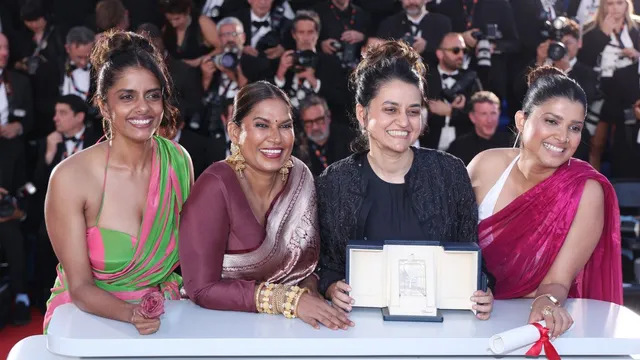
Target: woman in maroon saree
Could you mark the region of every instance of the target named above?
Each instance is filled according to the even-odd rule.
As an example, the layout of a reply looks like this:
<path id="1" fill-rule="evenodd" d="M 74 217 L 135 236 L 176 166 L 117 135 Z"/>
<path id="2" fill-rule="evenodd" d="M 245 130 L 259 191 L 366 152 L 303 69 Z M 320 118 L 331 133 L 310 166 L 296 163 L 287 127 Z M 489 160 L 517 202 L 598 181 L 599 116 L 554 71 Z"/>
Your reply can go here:
<path id="1" fill-rule="evenodd" d="M 231 156 L 225 161 L 214 163 L 198 178 L 184 207 L 180 227 L 179 251 L 185 291 L 190 299 L 200 306 L 210 309 L 281 314 L 288 318 L 299 317 L 318 329 L 320 323 L 333 329 L 346 329 L 351 323 L 345 314 L 331 307 L 317 292 L 317 278 L 313 273 L 317 264 L 320 250 L 315 189 L 313 176 L 303 162 L 291 156 L 294 142 L 293 124 L 290 101 L 280 89 L 266 82 L 259 82 L 244 86 L 236 96 L 233 119 L 226 127 L 233 143 Z"/>
<path id="2" fill-rule="evenodd" d="M 516 117 L 520 147 L 515 149 L 494 149 L 481 153 L 469 164 L 468 169 L 480 208 L 479 240 L 487 270 L 496 277 L 495 299 L 533 298 L 529 322 L 545 320 L 553 337 L 557 337 L 569 328 L 573 321 L 562 305 L 567 298 L 588 298 L 622 304 L 622 296 L 619 211 L 616 195 L 609 181 L 585 162 L 571 158 L 580 142 L 587 100 L 579 85 L 551 66 L 535 69 L 529 76 L 530 88 Z"/>

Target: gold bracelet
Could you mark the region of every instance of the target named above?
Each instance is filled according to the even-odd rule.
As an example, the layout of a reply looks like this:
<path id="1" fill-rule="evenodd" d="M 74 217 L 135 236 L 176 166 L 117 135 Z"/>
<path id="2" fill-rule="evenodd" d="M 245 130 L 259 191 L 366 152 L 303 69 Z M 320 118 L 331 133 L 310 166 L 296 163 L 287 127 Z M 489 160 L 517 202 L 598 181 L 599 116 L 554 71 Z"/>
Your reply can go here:
<path id="1" fill-rule="evenodd" d="M 286 296 L 286 292 L 288 288 L 288 286 L 284 285 L 276 285 L 272 299 L 275 314 L 281 314 L 283 311 L 284 304 Z"/>
<path id="2" fill-rule="evenodd" d="M 311 291 L 307 288 L 306 288 L 301 289 L 301 290 L 296 298 L 295 302 L 293 306 L 294 313 L 294 317 L 298 317 L 297 310 L 299 301 L 304 293 L 309 292 Z"/>
<path id="3" fill-rule="evenodd" d="M 265 287 L 261 292 L 261 302 L 262 312 L 269 314 L 273 314 L 273 311 L 271 303 L 271 298 L 273 294 L 274 284 L 269 283 L 265 283 Z"/>
<path id="4" fill-rule="evenodd" d="M 561 306 L 560 302 L 552 295 L 550 294 L 544 294 L 538 296 L 533 300 L 531 304 L 530 309 L 531 311 L 533 308 L 533 304 L 539 299 L 543 297 L 547 297 L 555 306 Z"/>
<path id="5" fill-rule="evenodd" d="M 264 283 L 260 283 L 256 289 L 255 294 L 255 305 L 258 312 L 263 312 L 261 311 L 260 300 L 260 296 L 261 290 L 264 286 Z"/>

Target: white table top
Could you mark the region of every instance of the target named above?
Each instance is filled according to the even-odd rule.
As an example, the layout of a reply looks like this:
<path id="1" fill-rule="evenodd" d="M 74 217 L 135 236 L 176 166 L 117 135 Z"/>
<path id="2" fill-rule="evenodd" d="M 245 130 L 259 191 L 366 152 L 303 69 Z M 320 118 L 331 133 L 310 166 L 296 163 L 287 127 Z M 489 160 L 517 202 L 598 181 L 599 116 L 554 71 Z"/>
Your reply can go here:
<path id="1" fill-rule="evenodd" d="M 272 356 L 277 357 L 318 355 L 336 357 L 365 356 L 483 356 L 492 355 L 487 346 L 492 335 L 526 324 L 530 300 L 496 301 L 491 319 L 487 321 L 477 320 L 470 311 L 444 311 L 444 323 L 384 322 L 379 309 L 357 309 L 350 315 L 356 326 L 347 330 L 314 329 L 298 319 L 291 320 L 276 315 L 205 310 L 188 301 L 167 301 L 160 330 L 152 335 L 140 336 L 132 325 L 97 317 L 83 312 L 72 304 L 63 305 L 56 310 L 49 328 L 48 349 L 55 354 L 80 357 L 131 357 L 174 356 L 231 357 Z M 573 329 L 555 341 L 554 345 L 561 356 L 626 356 L 640 353 L 640 316 L 625 307 L 599 301 L 579 299 L 568 301 L 566 307 L 576 322 Z M 524 355 L 528 346 L 514 351 L 508 355 Z"/>
<path id="2" fill-rule="evenodd" d="M 52 353 L 46 349 L 47 343 L 46 335 L 36 335 L 24 339 L 15 345 L 9 354 L 7 360 L 79 360 L 83 359 L 100 360 L 148 360 L 149 358 L 134 357 L 102 358 L 86 358 L 57 355 Z M 425 357 L 402 357 L 406 359 L 414 359 L 427 358 L 430 360 L 480 360 L 495 359 L 518 360 L 530 360 L 533 358 L 519 356 L 497 357 L 490 356 L 484 357 L 452 357 L 429 356 Z M 162 360 L 238 360 L 242 359 L 259 360 L 274 360 L 274 357 L 253 357 L 249 358 L 235 357 L 162 357 Z M 562 358 L 566 360 L 592 360 L 596 359 L 619 360 L 640 360 L 640 356 L 629 356 L 581 357 L 563 356 Z M 358 360 L 389 360 L 389 357 L 358 357 Z M 308 356 L 306 357 L 287 357 L 286 360 L 295 360 L 315 358 L 316 359 L 328 359 L 326 358 Z M 338 357 L 331 357 L 330 360 L 347 360 L 354 358 Z M 543 357 L 538 359 L 544 359 Z"/>

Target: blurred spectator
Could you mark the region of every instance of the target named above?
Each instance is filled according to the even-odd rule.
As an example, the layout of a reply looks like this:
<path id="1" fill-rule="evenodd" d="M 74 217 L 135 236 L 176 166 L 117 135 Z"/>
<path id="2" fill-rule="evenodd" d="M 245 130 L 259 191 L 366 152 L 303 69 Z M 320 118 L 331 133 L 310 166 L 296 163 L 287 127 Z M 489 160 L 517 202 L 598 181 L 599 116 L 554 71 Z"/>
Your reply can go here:
<path id="1" fill-rule="evenodd" d="M 482 85 L 474 71 L 462 69 L 466 46 L 461 33 L 450 33 L 445 36 L 435 54 L 439 61 L 437 66 L 430 67 L 427 77 L 428 95 L 430 100 L 428 104 L 429 112 L 427 133 L 421 138 L 420 142 L 423 147 L 437 149 L 445 151 L 454 139 L 472 130 L 472 124 L 468 118 L 469 100 L 475 92 L 482 90 Z"/>
<path id="2" fill-rule="evenodd" d="M 8 69 L 9 51 L 9 42 L 7 38 L 4 34 L 0 33 L 0 138 L 13 139 L 30 132 L 34 122 L 32 91 L 29 78 L 15 71 Z"/>
<path id="3" fill-rule="evenodd" d="M 316 10 L 320 18 L 321 28 L 319 40 L 320 42 L 320 50 L 326 54 L 338 56 L 344 67 L 350 69 L 356 66 L 360 59 L 361 48 L 365 43 L 371 28 L 371 21 L 369 15 L 359 7 L 353 4 L 351 0 L 330 0 L 316 6 Z"/>
<path id="4" fill-rule="evenodd" d="M 220 52 L 220 40 L 217 32 L 216 25 L 209 17 L 199 14 L 194 10 L 192 0 L 160 0 L 160 6 L 162 13 L 166 16 L 167 23 L 165 26 L 163 39 L 165 47 L 171 56 L 176 59 L 181 60 L 193 67 L 198 67 L 207 58 L 214 54 Z"/>
<path id="5" fill-rule="evenodd" d="M 500 114 L 500 101 L 496 94 L 487 91 L 479 91 L 471 96 L 469 103 L 470 112 L 469 117 L 474 126 L 474 131 L 456 138 L 450 145 L 447 152 L 461 159 L 467 166 L 475 156 L 483 151 L 494 148 L 511 147 L 510 138 L 509 133 L 496 132 L 498 126 Z"/>
<path id="6" fill-rule="evenodd" d="M 426 61 L 432 64 L 436 63 L 435 51 L 445 35 L 452 31 L 451 20 L 443 15 L 427 11 L 425 7 L 427 0 L 401 0 L 404 11 L 388 17 L 383 21 L 379 28 L 376 37 L 383 38 L 402 39 L 410 45 L 423 56 Z"/>
<path id="7" fill-rule="evenodd" d="M 332 115 L 326 101 L 322 98 L 316 95 L 312 95 L 302 101 L 299 111 L 304 130 L 304 137 L 299 148 L 299 155 L 302 160 L 306 162 L 314 176 L 320 175 L 328 166 L 337 161 L 347 157 L 351 154 L 350 148 L 350 144 L 356 135 L 345 125 L 338 123 L 332 121 Z"/>
<path id="8" fill-rule="evenodd" d="M 129 30 L 130 26 L 130 22 L 128 10 L 124 6 L 121 0 L 100 0 L 96 7 L 95 14 L 95 22 L 98 32 L 103 32 L 114 28 L 124 30 Z"/>
<path id="9" fill-rule="evenodd" d="M 316 52 L 320 25 L 319 18 L 315 12 L 300 10 L 293 22 L 292 34 L 296 44 L 295 50 L 288 50 L 281 57 L 279 67 L 274 80 L 275 84 L 288 94 L 295 109 L 299 107 L 301 100 L 313 94 L 318 94 L 325 98 L 332 109 L 341 114 L 345 112 L 345 107 L 349 97 L 347 86 L 346 77 L 338 59 L 333 56 Z"/>
<path id="10" fill-rule="evenodd" d="M 19 52 L 18 57 L 20 60 L 15 64 L 15 68 L 24 72 L 30 75 L 35 75 L 38 68 L 45 62 L 49 62 L 57 65 L 61 63 L 64 51 L 61 37 L 55 25 L 49 22 L 46 16 L 44 8 L 39 0 L 29 0 L 21 7 L 20 14 L 21 18 L 26 28 L 26 32 L 23 32 L 19 38 L 19 44 L 14 48 Z"/>

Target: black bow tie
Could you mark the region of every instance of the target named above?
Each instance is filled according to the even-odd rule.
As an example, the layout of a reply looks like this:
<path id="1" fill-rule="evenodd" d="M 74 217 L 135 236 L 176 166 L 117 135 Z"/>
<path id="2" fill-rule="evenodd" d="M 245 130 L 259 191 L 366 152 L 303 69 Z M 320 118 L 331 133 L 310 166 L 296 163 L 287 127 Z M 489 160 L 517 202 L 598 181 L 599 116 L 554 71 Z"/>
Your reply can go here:
<path id="1" fill-rule="evenodd" d="M 252 21 L 252 25 L 258 29 L 258 30 L 262 27 L 268 27 L 270 26 L 269 21 L 265 21 L 267 20 L 263 21 Z"/>
<path id="2" fill-rule="evenodd" d="M 445 80 L 449 78 L 456 79 L 456 75 L 452 75 L 444 73 L 441 74 L 442 80 Z"/>
<path id="3" fill-rule="evenodd" d="M 81 68 L 74 64 L 69 63 L 68 66 L 68 70 L 67 70 L 69 74 L 73 72 L 74 70 L 79 69 L 83 70 L 84 71 L 88 71 L 88 66 Z"/>
<path id="4" fill-rule="evenodd" d="M 66 142 L 70 141 L 76 143 L 77 143 L 81 140 L 80 139 L 72 136 L 73 137 L 69 137 L 63 136 L 63 142 Z"/>

